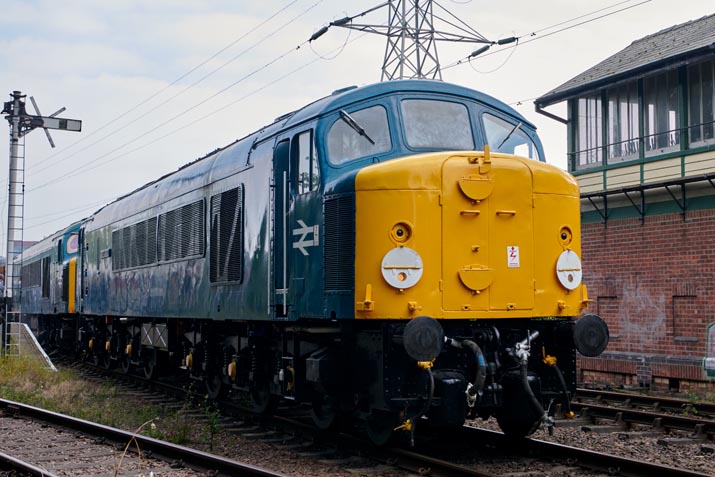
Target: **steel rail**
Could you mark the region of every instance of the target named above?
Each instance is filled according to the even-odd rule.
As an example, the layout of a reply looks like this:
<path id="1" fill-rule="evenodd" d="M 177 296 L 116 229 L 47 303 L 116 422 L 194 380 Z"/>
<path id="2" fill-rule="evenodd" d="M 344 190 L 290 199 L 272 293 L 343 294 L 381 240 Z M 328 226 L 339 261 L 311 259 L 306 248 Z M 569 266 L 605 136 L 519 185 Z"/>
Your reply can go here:
<path id="1" fill-rule="evenodd" d="M 271 416 L 275 421 L 307 433 L 315 433 L 323 436 L 322 440 L 344 445 L 351 449 L 356 449 L 371 459 L 399 468 L 409 471 L 416 475 L 429 475 L 433 477 L 496 477 L 495 474 L 483 472 L 477 469 L 456 464 L 436 458 L 401 448 L 393 447 L 377 447 L 370 442 L 354 435 L 340 432 L 319 432 L 311 425 L 289 417 L 277 415 Z"/>
<path id="2" fill-rule="evenodd" d="M 287 477 L 282 474 L 215 455 L 148 437 L 46 410 L 24 404 L 2 399 L 0 399 L 0 409 L 8 409 L 17 414 L 68 428 L 98 437 L 121 443 L 127 443 L 134 440 L 142 451 L 151 451 L 154 457 L 169 460 L 180 460 L 193 468 L 215 471 L 229 475 L 239 475 L 247 477 Z M 38 475 L 52 475 L 46 472 Z"/>
<path id="3" fill-rule="evenodd" d="M 709 402 L 694 402 L 690 400 L 664 396 L 654 396 L 610 391 L 578 388 L 574 400 L 577 402 L 584 398 L 607 402 L 620 403 L 633 407 L 650 407 L 676 412 L 689 412 L 702 415 L 715 416 L 715 403 Z"/>
<path id="4" fill-rule="evenodd" d="M 36 466 L 28 462 L 16 458 L 8 454 L 0 452 L 0 462 L 4 463 L 4 465 L 22 473 L 42 477 L 59 477 L 58 475 Z"/>
<path id="5" fill-rule="evenodd" d="M 704 419 L 690 416 L 677 415 L 651 411 L 609 406 L 591 403 L 571 403 L 572 410 L 579 411 L 587 410 L 588 416 L 610 419 L 614 419 L 618 418 L 627 423 L 649 425 L 657 425 L 660 427 L 688 431 L 698 431 L 710 434 L 715 434 L 715 420 Z"/>
<path id="6" fill-rule="evenodd" d="M 706 474 L 695 471 L 641 461 L 599 452 L 536 439 L 510 440 L 500 432 L 465 426 L 462 430 L 464 437 L 482 443 L 489 443 L 500 447 L 518 450 L 535 452 L 542 456 L 559 460 L 567 460 L 573 464 L 613 475 L 622 475 L 632 477 L 668 476 L 673 477 L 712 477 L 712 474 Z"/>

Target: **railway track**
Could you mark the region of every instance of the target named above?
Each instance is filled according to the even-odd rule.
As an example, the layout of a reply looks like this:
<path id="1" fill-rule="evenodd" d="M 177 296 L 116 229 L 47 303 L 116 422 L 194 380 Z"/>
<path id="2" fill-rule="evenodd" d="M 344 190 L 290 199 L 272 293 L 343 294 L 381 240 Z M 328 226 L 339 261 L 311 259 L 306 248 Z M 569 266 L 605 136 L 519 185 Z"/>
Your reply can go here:
<path id="1" fill-rule="evenodd" d="M 653 476 L 694 477 L 709 477 L 713 475 L 674 467 L 650 463 L 640 459 L 632 459 L 621 457 L 606 453 L 589 450 L 537 439 L 527 439 L 517 442 L 511 442 L 500 432 L 470 427 L 464 427 L 462 431 L 465 439 L 483 444 L 490 444 L 498 447 L 513 448 L 519 453 L 538 456 L 545 459 L 553 459 L 573 467 L 579 467 L 608 475 L 619 475 L 636 477 Z"/>
<path id="2" fill-rule="evenodd" d="M 171 475 L 177 477 L 193 477 L 211 475 L 240 475 L 250 477 L 280 477 L 284 475 L 214 455 L 140 435 L 7 400 L 0 400 L 0 430 L 6 438 L 0 442 L 0 460 L 31 475 L 55 476 L 98 475 L 141 475 Z"/>
<path id="3" fill-rule="evenodd" d="M 464 444 L 463 456 L 478 447 L 484 451 L 469 461 L 441 454 L 440 446 L 433 443 L 419 444 L 415 449 L 397 448 L 377 448 L 354 435 L 322 433 L 315 431 L 306 419 L 307 413 L 283 408 L 280 416 L 275 416 L 267 423 L 249 419 L 242 429 L 234 430 L 243 438 L 274 442 L 277 448 L 299 449 L 298 454 L 337 467 L 350 466 L 352 472 L 363 472 L 372 476 L 405 474 L 451 477 L 491 477 L 504 474 L 504 468 L 534 469 L 534 455 L 539 460 L 538 467 L 544 473 L 567 470 L 567 475 L 613 475 L 636 476 L 665 475 L 703 477 L 710 474 L 644 462 L 640 459 L 630 459 L 535 439 L 527 439 L 516 444 L 505 439 L 501 433 L 466 427 L 449 439 L 450 443 L 459 442 Z M 149 398 L 159 402 L 167 399 L 166 393 L 180 401 L 187 401 L 186 395 L 174 385 L 121 374 L 109 373 L 119 380 L 148 394 Z M 83 366 L 90 379 L 103 380 L 107 372 L 102 369 L 92 371 Z M 232 417 L 241 412 L 240 407 L 224 403 L 221 408 Z M 500 454 L 500 458 L 491 462 L 489 454 Z"/>
<path id="4" fill-rule="evenodd" d="M 578 388 L 575 398 L 575 402 L 593 401 L 605 404 L 631 408 L 638 408 L 648 410 L 660 411 L 706 418 L 715 419 L 715 403 L 696 401 L 671 397 L 657 396 L 601 390 Z"/>
<path id="5" fill-rule="evenodd" d="M 606 419 L 612 421 L 603 428 L 584 423 L 584 430 L 608 430 L 609 426 L 615 431 L 619 428 L 624 431 L 632 429 L 636 426 L 649 426 L 654 429 L 662 431 L 678 430 L 691 432 L 697 439 L 711 438 L 715 433 L 715 404 L 709 403 L 696 403 L 686 400 L 653 396 L 634 395 L 609 391 L 599 391 L 578 389 L 575 400 L 571 404 L 571 409 L 581 413 L 582 421 L 586 418 Z"/>

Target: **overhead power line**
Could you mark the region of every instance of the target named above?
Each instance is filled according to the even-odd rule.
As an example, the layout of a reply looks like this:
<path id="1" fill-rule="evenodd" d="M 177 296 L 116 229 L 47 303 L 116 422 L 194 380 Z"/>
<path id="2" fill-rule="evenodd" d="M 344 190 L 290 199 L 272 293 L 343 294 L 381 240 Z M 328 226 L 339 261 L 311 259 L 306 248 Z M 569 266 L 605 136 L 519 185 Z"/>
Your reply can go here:
<path id="1" fill-rule="evenodd" d="M 177 128 L 162 136 L 156 138 L 133 149 L 124 152 L 118 156 L 112 157 L 88 167 L 77 168 L 61 176 L 34 188 L 30 192 L 76 176 L 84 174 L 102 166 L 108 164 L 156 143 L 209 118 L 255 95 L 273 85 L 312 65 L 322 59 L 317 57 L 312 60 L 269 82 L 237 99 L 218 108 Z M 350 44 L 364 37 L 368 33 L 364 33 L 346 42 Z M 341 45 L 328 53 L 331 54 L 344 48 L 345 45 Z M 89 163 L 90 164 L 106 157 L 108 155 L 104 155 Z M 275 63 L 276 59 L 265 65 L 265 67 Z M 307 41 L 298 46 L 304 45 Z"/>
<path id="2" fill-rule="evenodd" d="M 55 153 L 39 161 L 27 169 L 31 170 L 59 155 L 67 153 L 69 150 L 110 126 L 139 108 L 166 91 L 173 86 L 217 57 L 224 52 L 267 24 L 275 18 L 300 0 L 292 0 L 263 21 L 252 28 L 245 33 L 210 56 L 165 86 L 154 93 L 148 96 L 132 107 L 124 112 L 113 118 L 95 130 L 82 136 L 82 138 L 69 145 L 62 150 Z M 103 137 L 99 140 L 80 150 L 73 153 L 76 154 L 83 151 L 107 138 L 132 123 L 128 124 Z M 72 156 L 67 157 L 54 162 L 52 165 L 65 161 Z M 193 87 L 201 81 L 197 81 L 190 86 Z M 228 62 L 215 71 L 225 66 Z M 210 74 L 201 79 L 206 79 Z M 43 167 L 40 171 L 47 169 Z M 179 95 L 173 96 L 170 100 Z M 146 113 L 140 117 L 145 117 Z"/>
<path id="3" fill-rule="evenodd" d="M 644 0 L 632 5 L 580 22 L 547 33 L 542 35 L 538 35 L 539 32 L 550 30 L 558 26 L 570 23 L 579 19 L 590 16 L 601 11 L 608 10 L 622 4 L 629 3 L 635 0 L 627 0 L 594 11 L 535 31 L 530 33 L 515 37 L 517 41 L 515 43 L 495 51 L 487 52 L 491 44 L 481 48 L 473 52 L 468 56 L 441 68 L 444 70 L 452 68 L 471 61 L 477 57 L 482 58 L 503 52 L 521 45 L 546 38 L 553 35 L 590 23 L 645 4 L 653 0 Z M 534 37 L 528 40 L 520 41 L 524 37 Z"/>
<path id="4" fill-rule="evenodd" d="M 226 87 L 152 128 L 129 141 L 90 161 L 79 167 L 84 167 L 113 153 L 129 145 L 159 129 L 227 91 L 252 76 L 301 47 L 305 42 L 285 53 L 266 65 L 248 74 Z M 235 60 L 247 52 L 255 48 L 281 31 L 289 25 L 308 13 L 325 0 L 319 0 L 302 12 L 271 32 L 260 40 L 239 54 L 229 60 L 196 82 L 154 108 L 146 112 L 137 118 L 115 130 L 79 151 L 75 152 L 74 154 L 85 151 L 94 145 L 119 131 L 124 129 L 138 120 L 148 115 L 159 107 L 197 84 Z M 63 159 L 52 164 L 53 166 L 75 156 L 71 155 Z M 51 182 L 50 181 L 36 188 L 43 187 Z M 45 170 L 49 167 L 47 167 L 35 172 L 40 172 Z"/>

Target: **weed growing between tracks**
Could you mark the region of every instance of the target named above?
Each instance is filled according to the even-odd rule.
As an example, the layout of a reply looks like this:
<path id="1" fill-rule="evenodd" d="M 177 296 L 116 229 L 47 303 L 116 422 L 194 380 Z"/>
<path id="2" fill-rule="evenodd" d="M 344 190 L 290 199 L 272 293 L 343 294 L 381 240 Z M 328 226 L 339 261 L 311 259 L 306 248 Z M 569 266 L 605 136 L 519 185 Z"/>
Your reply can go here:
<path id="1" fill-rule="evenodd" d="M 40 362 L 31 358 L 15 358 L 5 357 L 0 359 L 0 398 L 16 401 L 95 422 L 130 431 L 134 431 L 144 423 L 159 418 L 155 426 L 147 426 L 142 429 L 143 434 L 178 444 L 195 444 L 211 446 L 215 432 L 214 420 L 208 419 L 208 423 L 188 418 L 176 410 L 167 410 L 160 406 L 148 403 L 112 383 L 94 383 L 81 378 L 74 370 L 66 369 L 55 372 L 48 369 Z"/>

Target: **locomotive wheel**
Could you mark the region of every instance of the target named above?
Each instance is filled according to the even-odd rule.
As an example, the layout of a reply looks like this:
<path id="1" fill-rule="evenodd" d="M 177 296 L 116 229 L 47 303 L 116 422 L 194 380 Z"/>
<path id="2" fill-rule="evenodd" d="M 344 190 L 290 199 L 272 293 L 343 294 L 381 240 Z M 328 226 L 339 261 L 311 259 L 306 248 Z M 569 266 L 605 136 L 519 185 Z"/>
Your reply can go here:
<path id="1" fill-rule="evenodd" d="M 375 445 L 382 446 L 390 442 L 394 435 L 394 430 L 398 423 L 398 418 L 397 413 L 386 411 L 373 410 L 366 420 L 366 431 L 369 438 Z"/>
<path id="2" fill-rule="evenodd" d="M 208 398 L 215 401 L 222 398 L 226 396 L 228 389 L 224 384 L 220 375 L 214 374 L 209 376 L 204 377 L 204 382 L 206 389 Z"/>
<path id="3" fill-rule="evenodd" d="M 512 372 L 504 376 L 502 383 L 505 397 L 503 407 L 496 412 L 495 416 L 500 427 L 503 432 L 508 438 L 515 439 L 520 439 L 529 435 L 536 431 L 541 423 L 543 416 L 536 412 L 523 388 L 518 372 Z"/>
<path id="4" fill-rule="evenodd" d="M 123 373 L 125 374 L 129 374 L 131 373 L 133 369 L 133 365 L 132 365 L 130 356 L 123 354 L 120 360 L 121 368 Z"/>
<path id="5" fill-rule="evenodd" d="M 278 402 L 278 398 L 270 393 L 267 383 L 264 385 L 259 385 L 252 388 L 250 392 L 250 396 L 254 412 L 258 414 L 267 414 L 271 413 L 276 409 Z"/>
<path id="6" fill-rule="evenodd" d="M 105 369 L 109 370 L 113 368 L 114 368 L 115 362 L 111 357 L 112 356 L 108 353 L 103 353 L 101 356 L 101 364 Z"/>
<path id="7" fill-rule="evenodd" d="M 501 412 L 495 415 L 500 428 L 506 437 L 513 439 L 520 439 L 530 435 L 537 430 L 541 422 L 541 416 L 536 417 L 532 420 L 524 420 L 514 419 L 512 415 Z"/>
<path id="8" fill-rule="evenodd" d="M 146 379 L 151 380 L 157 378 L 159 373 L 158 358 L 156 350 L 150 349 L 144 349 L 145 356 L 143 360 L 143 364 L 144 374 Z"/>
<path id="9" fill-rule="evenodd" d="M 328 395 L 316 395 L 312 402 L 311 417 L 316 427 L 321 430 L 326 430 L 335 428 L 338 422 L 338 418 L 339 414 L 338 410 L 337 401 L 335 397 Z"/>

